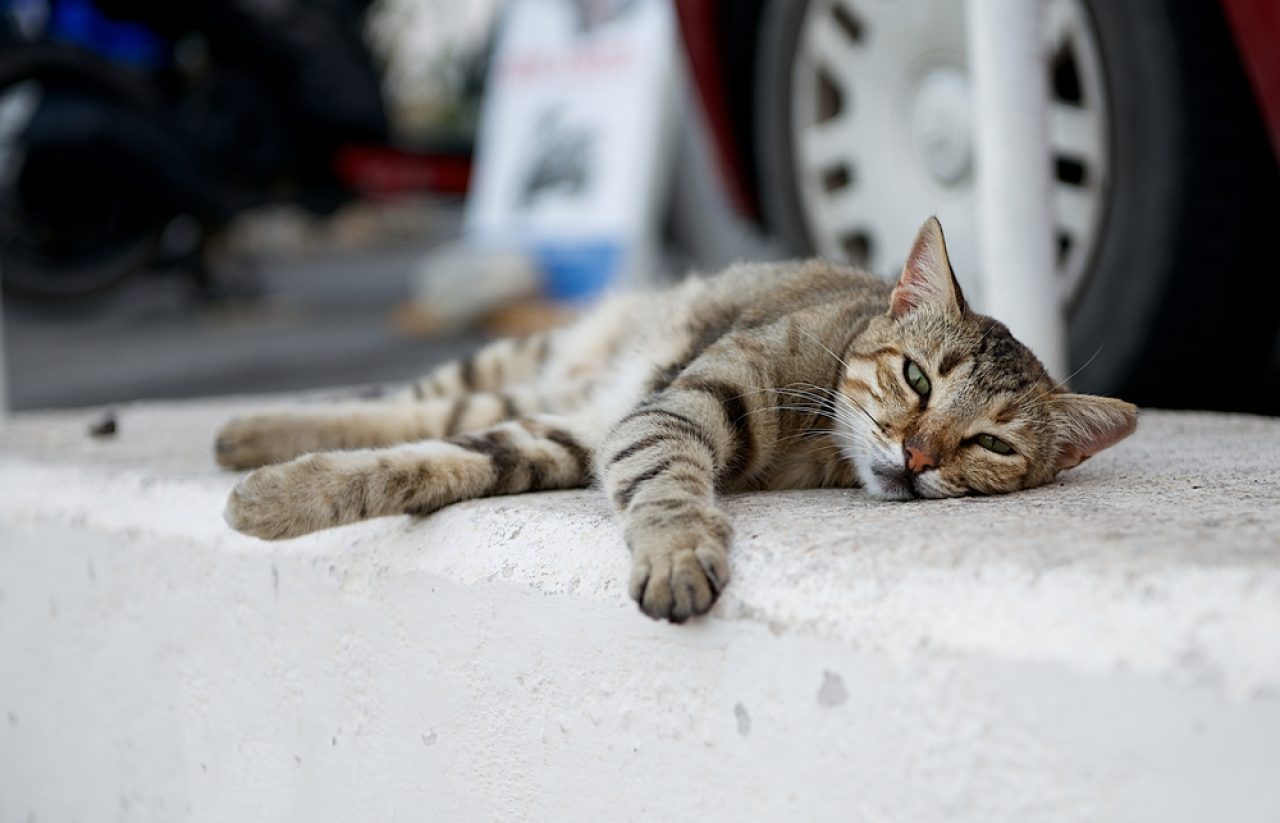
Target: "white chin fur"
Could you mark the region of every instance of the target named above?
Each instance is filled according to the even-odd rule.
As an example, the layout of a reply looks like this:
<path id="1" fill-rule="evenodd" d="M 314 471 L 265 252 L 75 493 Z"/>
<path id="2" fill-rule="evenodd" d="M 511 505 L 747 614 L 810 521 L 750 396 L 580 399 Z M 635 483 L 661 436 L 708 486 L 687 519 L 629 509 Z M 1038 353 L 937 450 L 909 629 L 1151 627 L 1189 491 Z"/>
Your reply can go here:
<path id="1" fill-rule="evenodd" d="M 853 464 L 863 489 L 869 496 L 882 500 L 906 500 L 912 497 L 910 491 L 895 484 L 891 486 L 872 470 L 871 465 L 873 460 L 851 449 L 845 449 L 845 458 Z"/>
<path id="2" fill-rule="evenodd" d="M 939 499 L 960 496 L 957 492 L 949 491 L 937 478 L 933 472 L 926 472 L 917 479 L 916 490 L 921 497 L 933 499 Z"/>
<path id="3" fill-rule="evenodd" d="M 914 499 L 910 491 L 900 486 L 896 486 L 892 488 L 887 487 L 877 481 L 874 480 L 869 483 L 864 483 L 864 489 L 871 496 L 879 500 L 892 501 L 902 501 Z"/>
<path id="4" fill-rule="evenodd" d="M 915 480 L 915 494 L 899 484 L 888 482 L 871 469 L 872 460 L 851 449 L 845 449 L 845 458 L 853 464 L 864 491 L 870 496 L 880 500 L 893 501 L 900 501 L 920 498 L 937 499 L 959 496 L 958 492 L 948 491 L 933 472 L 925 472 Z"/>

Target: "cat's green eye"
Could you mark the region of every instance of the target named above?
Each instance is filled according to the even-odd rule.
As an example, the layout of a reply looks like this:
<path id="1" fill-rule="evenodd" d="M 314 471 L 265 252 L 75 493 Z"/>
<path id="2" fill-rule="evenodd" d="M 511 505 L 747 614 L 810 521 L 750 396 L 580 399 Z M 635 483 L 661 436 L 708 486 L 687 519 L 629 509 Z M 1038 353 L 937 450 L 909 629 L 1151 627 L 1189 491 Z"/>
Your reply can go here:
<path id="1" fill-rule="evenodd" d="M 984 448 L 997 454 L 1004 455 L 1008 455 L 1013 453 L 1013 449 L 1007 442 L 988 434 L 980 434 L 975 439 L 978 444 Z"/>
<path id="2" fill-rule="evenodd" d="M 931 385 L 929 380 L 918 366 L 912 360 L 906 360 L 904 366 L 904 375 L 908 383 L 916 393 L 923 397 L 928 397 L 931 390 Z"/>

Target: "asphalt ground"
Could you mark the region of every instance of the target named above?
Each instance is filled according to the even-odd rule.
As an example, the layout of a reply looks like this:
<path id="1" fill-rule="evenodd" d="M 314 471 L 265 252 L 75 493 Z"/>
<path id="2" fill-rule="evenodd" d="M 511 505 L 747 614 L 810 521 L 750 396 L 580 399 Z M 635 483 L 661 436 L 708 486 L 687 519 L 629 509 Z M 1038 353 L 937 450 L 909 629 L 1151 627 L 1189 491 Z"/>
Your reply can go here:
<path id="1" fill-rule="evenodd" d="M 457 236 L 461 210 L 454 206 L 399 216 L 394 232 L 363 219 L 359 241 L 333 242 L 333 234 L 351 234 L 351 220 L 339 227 L 315 222 L 304 236 L 271 237 L 291 232 L 268 216 L 242 232 L 222 274 L 256 283 L 262 295 L 248 299 L 211 300 L 200 297 L 189 274 L 174 270 L 141 273 L 106 295 L 81 304 L 52 306 L 4 300 L 4 327 L 11 409 L 20 410 L 111 404 L 146 398 L 185 398 L 232 394 L 289 392 L 320 387 L 380 383 L 412 378 L 442 361 L 468 351 L 480 341 L 479 336 L 424 339 L 398 330 L 392 314 L 409 296 L 409 274 L 431 247 Z"/>

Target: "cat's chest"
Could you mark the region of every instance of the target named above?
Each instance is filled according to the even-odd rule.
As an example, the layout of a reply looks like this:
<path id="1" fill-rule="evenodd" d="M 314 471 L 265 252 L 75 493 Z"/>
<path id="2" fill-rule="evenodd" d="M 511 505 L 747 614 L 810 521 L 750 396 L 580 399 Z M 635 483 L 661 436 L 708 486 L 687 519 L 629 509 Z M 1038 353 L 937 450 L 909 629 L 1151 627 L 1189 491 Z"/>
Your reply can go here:
<path id="1" fill-rule="evenodd" d="M 773 466 L 758 482 L 758 488 L 777 490 L 802 489 L 822 487 L 854 487 L 858 484 L 853 466 L 843 457 L 835 439 L 825 434 L 815 434 L 799 442 L 785 443 L 780 444 Z"/>

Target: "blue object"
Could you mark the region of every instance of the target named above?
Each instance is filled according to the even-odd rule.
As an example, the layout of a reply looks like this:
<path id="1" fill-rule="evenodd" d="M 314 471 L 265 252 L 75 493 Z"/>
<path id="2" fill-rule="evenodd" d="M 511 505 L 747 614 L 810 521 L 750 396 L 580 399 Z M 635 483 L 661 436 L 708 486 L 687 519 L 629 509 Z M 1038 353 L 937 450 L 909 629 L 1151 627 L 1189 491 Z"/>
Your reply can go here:
<path id="1" fill-rule="evenodd" d="M 544 278 L 544 290 L 549 298 L 562 300 L 578 300 L 593 296 L 602 291 L 616 279 L 622 256 L 622 245 L 616 241 L 565 241 L 558 243 L 539 243 L 530 250 Z"/>
<path id="2" fill-rule="evenodd" d="M 96 8 L 90 0 L 58 0 L 53 5 L 49 28 L 51 39 L 81 47 L 106 59 L 145 69 L 154 69 L 164 66 L 168 53 L 164 39 L 142 24 L 116 20 L 105 15 Z"/>

